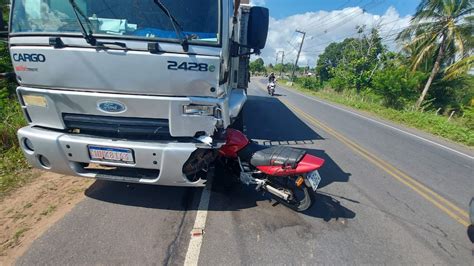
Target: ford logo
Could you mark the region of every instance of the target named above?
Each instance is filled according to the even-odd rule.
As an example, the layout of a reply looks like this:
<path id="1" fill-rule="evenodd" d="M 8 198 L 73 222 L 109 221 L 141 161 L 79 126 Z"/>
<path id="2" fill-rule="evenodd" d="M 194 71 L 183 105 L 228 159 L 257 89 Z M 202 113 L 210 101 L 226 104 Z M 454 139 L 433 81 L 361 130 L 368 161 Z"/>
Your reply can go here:
<path id="1" fill-rule="evenodd" d="M 127 108 L 126 107 L 124 104 L 117 101 L 100 101 L 102 102 L 98 102 L 98 109 L 103 112 L 108 113 L 120 113 L 125 112 Z"/>

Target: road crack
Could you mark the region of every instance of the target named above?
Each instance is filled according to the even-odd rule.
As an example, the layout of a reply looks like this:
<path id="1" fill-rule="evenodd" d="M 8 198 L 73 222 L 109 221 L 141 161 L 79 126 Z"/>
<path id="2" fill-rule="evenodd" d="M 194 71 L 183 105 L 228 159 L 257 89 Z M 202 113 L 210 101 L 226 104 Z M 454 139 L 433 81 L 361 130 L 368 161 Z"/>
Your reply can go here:
<path id="1" fill-rule="evenodd" d="M 443 246 L 439 240 L 437 240 L 437 245 L 451 257 L 454 258 L 454 256 Z"/>
<path id="2" fill-rule="evenodd" d="M 406 208 L 410 210 L 412 212 L 416 214 L 416 211 L 412 208 L 405 202 L 404 202 L 393 195 L 388 191 L 387 190 L 387 194 L 394 199 L 400 203 L 401 203 L 406 206 Z"/>
<path id="3" fill-rule="evenodd" d="M 184 194 L 181 202 L 183 209 L 183 214 L 180 219 L 179 224 L 176 231 L 176 235 L 172 242 L 169 244 L 166 253 L 166 255 L 163 261 L 162 265 L 170 265 L 172 264 L 174 260 L 176 247 L 179 245 L 181 237 L 183 236 L 183 233 L 185 222 L 187 215 L 188 211 L 193 203 L 194 193 L 195 190 L 192 188 L 188 188 Z"/>

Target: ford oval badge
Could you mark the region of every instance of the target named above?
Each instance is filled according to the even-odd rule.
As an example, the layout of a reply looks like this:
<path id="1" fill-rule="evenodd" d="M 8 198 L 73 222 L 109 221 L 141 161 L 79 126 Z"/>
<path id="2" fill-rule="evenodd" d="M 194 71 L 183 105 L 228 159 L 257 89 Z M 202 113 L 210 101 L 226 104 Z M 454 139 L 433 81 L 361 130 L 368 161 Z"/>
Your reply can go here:
<path id="1" fill-rule="evenodd" d="M 127 108 L 126 107 L 123 103 L 116 101 L 107 100 L 105 101 L 98 102 L 98 109 L 103 112 L 108 113 L 120 113 L 125 112 Z"/>

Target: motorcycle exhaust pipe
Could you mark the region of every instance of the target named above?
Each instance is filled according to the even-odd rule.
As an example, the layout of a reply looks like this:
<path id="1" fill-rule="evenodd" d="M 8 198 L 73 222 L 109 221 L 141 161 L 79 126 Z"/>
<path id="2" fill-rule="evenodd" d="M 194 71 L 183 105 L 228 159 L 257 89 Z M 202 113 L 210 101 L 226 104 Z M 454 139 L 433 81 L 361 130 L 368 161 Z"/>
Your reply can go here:
<path id="1" fill-rule="evenodd" d="M 284 192 L 269 185 L 266 185 L 264 186 L 265 190 L 274 195 L 287 201 L 290 195 L 289 195 Z"/>

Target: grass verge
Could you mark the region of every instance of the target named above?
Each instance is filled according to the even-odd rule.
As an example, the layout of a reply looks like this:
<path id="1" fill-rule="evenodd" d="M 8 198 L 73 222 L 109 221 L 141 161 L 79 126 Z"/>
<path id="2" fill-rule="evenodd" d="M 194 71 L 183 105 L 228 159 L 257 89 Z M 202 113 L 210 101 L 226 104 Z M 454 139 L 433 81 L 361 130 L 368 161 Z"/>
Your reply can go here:
<path id="1" fill-rule="evenodd" d="M 444 116 L 438 115 L 432 112 L 420 112 L 408 110 L 396 110 L 382 106 L 379 101 L 367 96 L 362 95 L 358 95 L 354 93 L 338 93 L 331 89 L 311 90 L 305 88 L 299 84 L 294 83 L 292 86 L 286 85 L 306 94 L 315 96 L 329 101 L 369 112 L 385 119 L 393 121 L 404 125 L 422 130 L 427 132 L 467 146 L 472 148 L 474 145 L 474 129 L 466 126 L 462 123 L 461 119 L 453 119 L 450 121 Z"/>
<path id="2" fill-rule="evenodd" d="M 33 178 L 36 175 L 30 171 L 26 171 L 30 168 L 25 159 L 19 147 L 16 136 L 16 132 L 18 129 L 26 124 L 19 103 L 13 98 L 0 99 L 0 116 L 2 120 L 0 124 L 0 138 L 1 142 L 0 151 L 0 200 L 10 191 L 23 185 Z"/>

